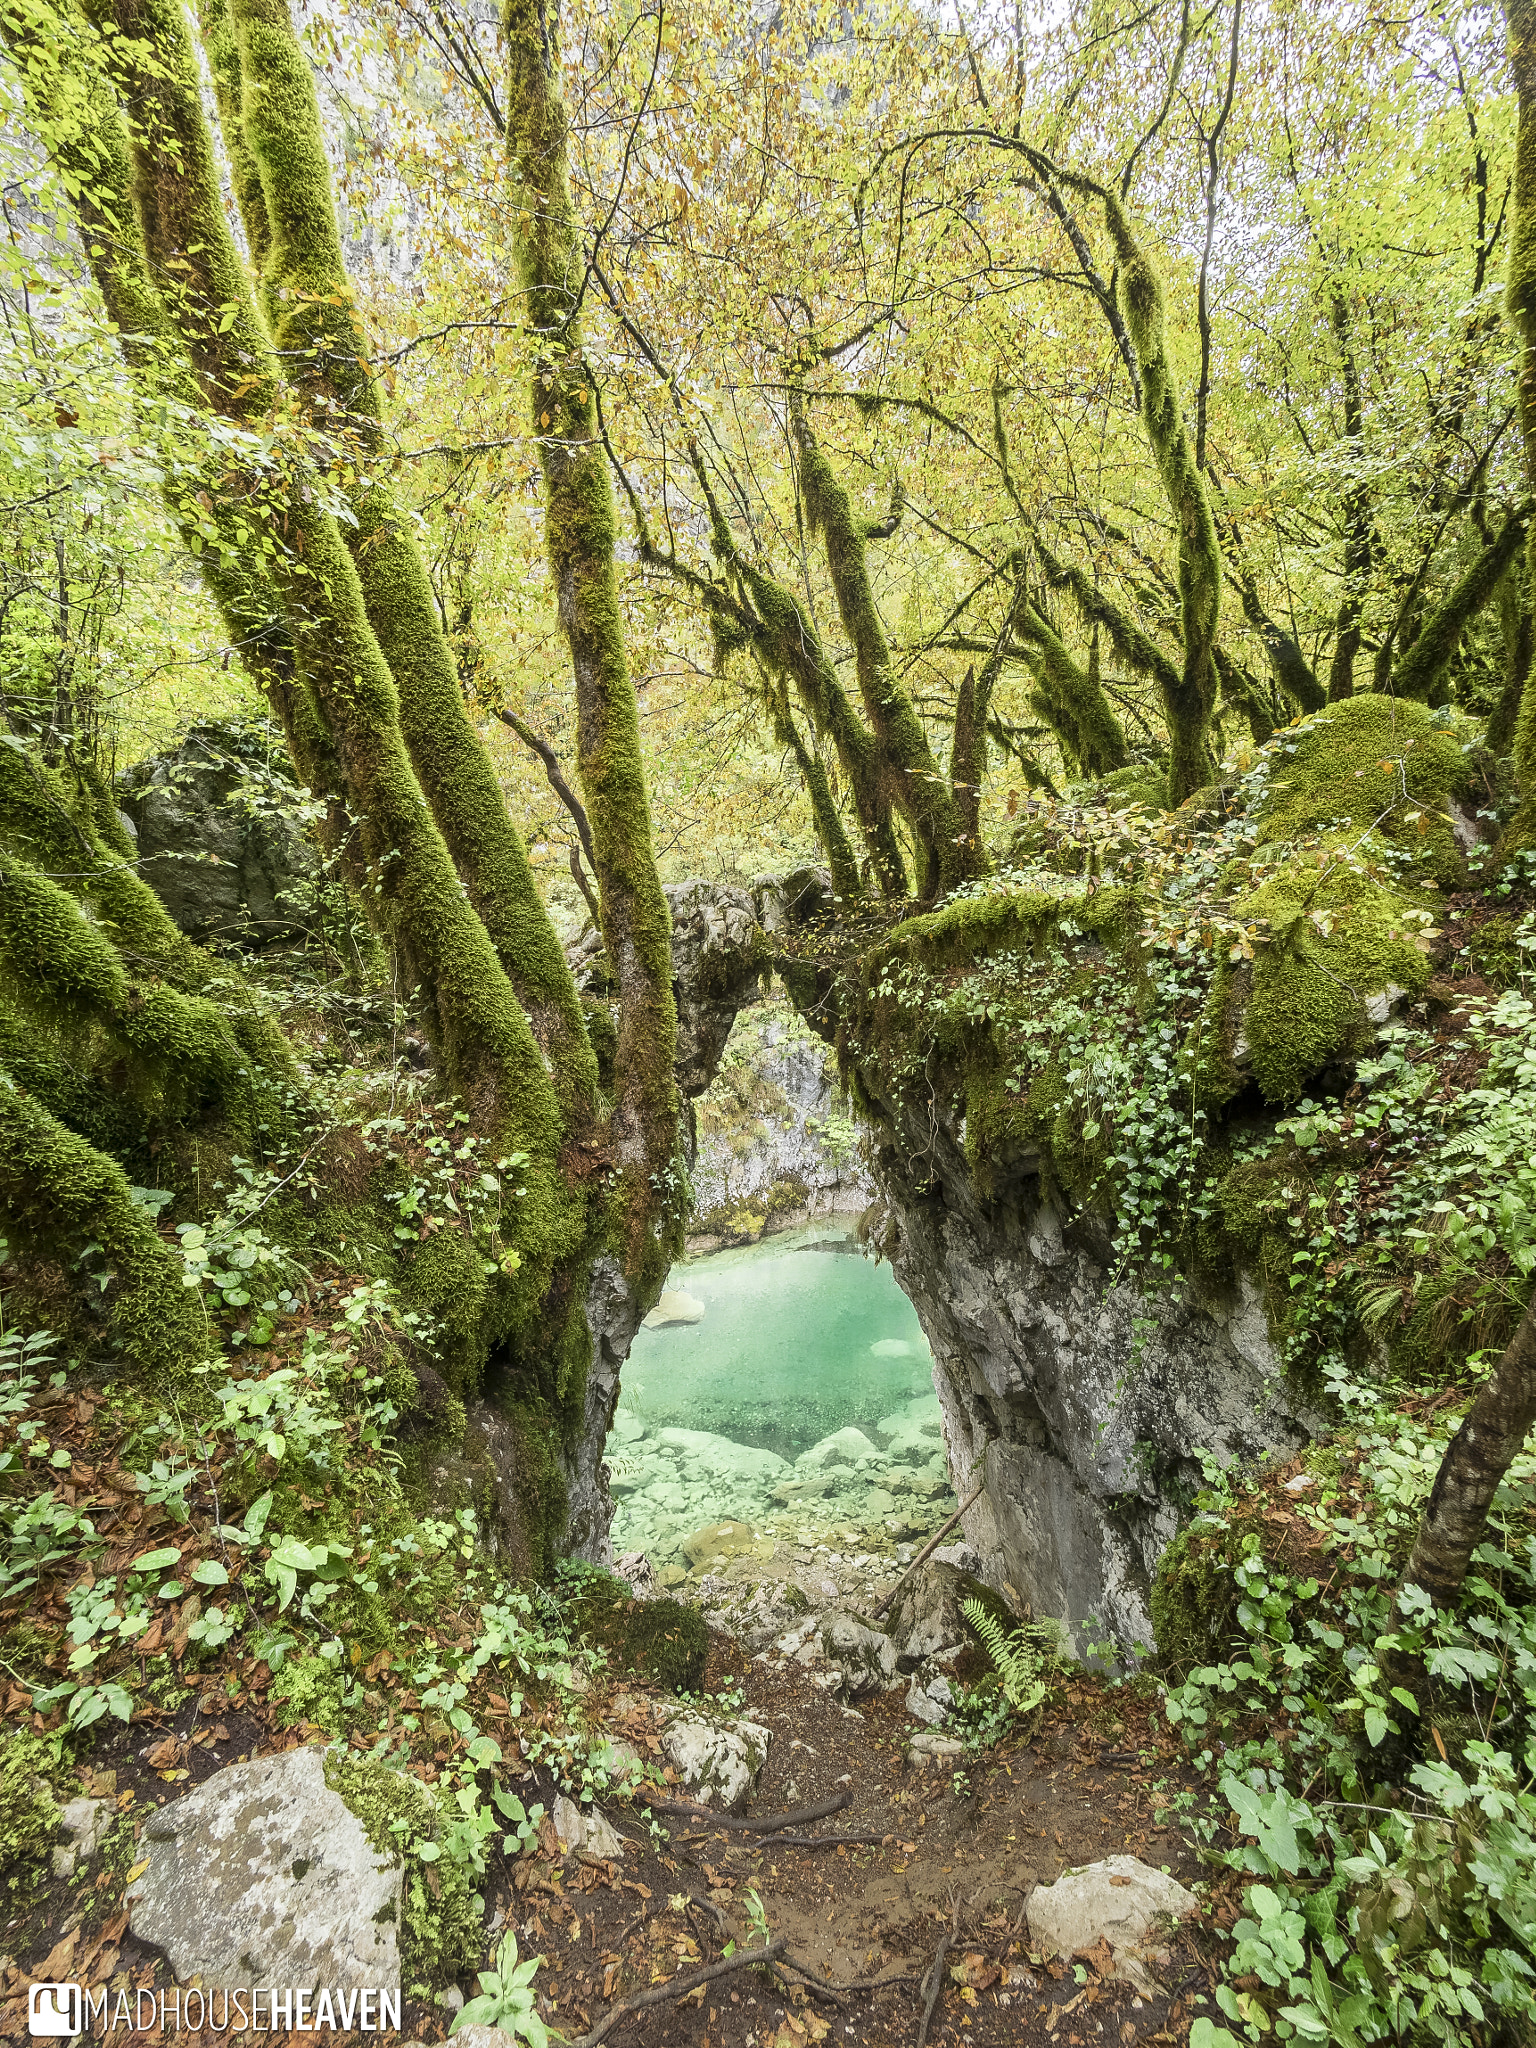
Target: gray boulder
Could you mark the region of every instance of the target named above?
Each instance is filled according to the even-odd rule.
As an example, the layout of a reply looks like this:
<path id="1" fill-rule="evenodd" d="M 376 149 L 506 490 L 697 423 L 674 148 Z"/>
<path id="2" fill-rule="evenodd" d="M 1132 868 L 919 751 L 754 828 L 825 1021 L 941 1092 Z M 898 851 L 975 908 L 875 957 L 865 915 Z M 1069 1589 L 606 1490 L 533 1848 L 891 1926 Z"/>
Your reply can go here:
<path id="1" fill-rule="evenodd" d="M 1027 1914 L 1032 1943 L 1045 1955 L 1074 1956 L 1107 1941 L 1116 1961 L 1114 1974 L 1146 1993 L 1156 1988 L 1150 1967 L 1166 1954 L 1160 1935 L 1167 1924 L 1196 1909 L 1199 1901 L 1184 1885 L 1135 1858 L 1122 1855 L 1065 1874 L 1049 1887 L 1037 1887 L 1028 1901 Z"/>
<path id="2" fill-rule="evenodd" d="M 888 1689 L 898 1681 L 897 1649 L 889 1637 L 845 1612 L 833 1612 L 822 1623 L 822 1646 L 829 1661 L 839 1667 L 843 1675 L 843 1689 L 852 1697 L 877 1689 Z"/>
<path id="3" fill-rule="evenodd" d="M 310 800 L 293 781 L 279 737 L 264 720 L 231 720 L 194 725 L 177 748 L 134 765 L 119 780 L 118 794 L 124 816 L 137 841 L 140 874 L 155 889 L 178 928 L 199 941 L 223 939 L 256 946 L 301 935 L 310 925 L 309 899 L 320 876 L 320 857 L 309 831 Z"/>
<path id="4" fill-rule="evenodd" d="M 947 1715 L 953 1702 L 953 1693 L 948 1679 L 941 1675 L 933 1678 L 925 1686 L 918 1675 L 914 1675 L 906 1697 L 906 1709 L 913 1717 L 931 1726 L 937 1726 Z"/>
<path id="5" fill-rule="evenodd" d="M 661 1736 L 663 1753 L 687 1791 L 704 1805 L 712 1805 L 732 1814 L 743 1810 L 769 1753 L 771 1730 L 745 1719 L 715 1720 L 691 1711 L 675 1716 Z"/>
<path id="6" fill-rule="evenodd" d="M 338 1989 L 399 1987 L 400 1863 L 375 1853 L 359 1821 L 325 1779 L 323 1751 L 305 1747 L 227 1767 L 148 1820 L 141 1840 L 148 1867 L 126 1893 L 135 1938 L 164 1950 L 179 1982 L 196 1976 L 206 1988 L 229 1988 L 252 1983 Z"/>
<path id="7" fill-rule="evenodd" d="M 889 1635 L 896 1648 L 900 1670 L 912 1671 L 928 1659 L 967 1640 L 967 1631 L 961 1612 L 963 1574 L 953 1566 L 929 1560 L 911 1575 L 892 1604 L 888 1623 Z"/>

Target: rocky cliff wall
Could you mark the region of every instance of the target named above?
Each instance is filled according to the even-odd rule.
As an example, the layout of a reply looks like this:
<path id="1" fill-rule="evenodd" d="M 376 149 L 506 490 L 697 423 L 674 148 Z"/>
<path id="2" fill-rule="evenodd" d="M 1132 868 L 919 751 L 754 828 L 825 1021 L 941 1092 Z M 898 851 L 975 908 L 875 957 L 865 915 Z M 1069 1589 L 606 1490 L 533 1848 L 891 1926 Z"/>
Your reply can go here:
<path id="1" fill-rule="evenodd" d="M 1189 1285 L 1154 1300 L 1114 1277 L 1109 1246 L 1092 1225 L 1066 1223 L 1026 1161 L 983 1199 L 953 1129 L 924 1131 L 921 1176 L 896 1146 L 880 1147 L 873 1162 L 881 1200 L 873 1233 L 918 1313 L 933 1351 L 952 1479 L 962 1501 L 982 1482 L 986 1490 L 962 1520 L 983 1577 L 1020 1608 L 1064 1622 L 1080 1654 L 1090 1640 L 1112 1638 L 1129 1653 L 1154 1641 L 1148 1602 L 1153 1571 L 1202 1475 L 1202 1456 L 1243 1462 L 1295 1449 L 1319 1422 L 1282 1376 L 1257 1286 L 1238 1270 L 1225 1294 L 1197 1293 Z"/>
<path id="2" fill-rule="evenodd" d="M 755 1004 L 739 1015 L 715 1077 L 696 1105 L 691 1176 L 695 1211 L 689 1243 L 694 1252 L 740 1243 L 822 1216 L 860 1214 L 874 1198 L 874 1186 L 861 1153 L 859 1128 L 839 1083 L 834 1056 L 781 996 Z"/>

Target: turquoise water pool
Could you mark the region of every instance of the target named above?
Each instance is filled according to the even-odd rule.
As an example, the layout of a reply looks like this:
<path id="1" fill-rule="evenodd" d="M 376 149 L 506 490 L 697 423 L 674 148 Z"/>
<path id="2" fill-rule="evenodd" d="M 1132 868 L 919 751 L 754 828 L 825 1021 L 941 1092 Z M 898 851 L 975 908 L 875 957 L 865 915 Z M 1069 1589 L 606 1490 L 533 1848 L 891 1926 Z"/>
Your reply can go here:
<path id="1" fill-rule="evenodd" d="M 813 1230 L 678 1265 L 623 1371 L 619 1404 L 607 1452 L 616 1511 L 611 1536 L 616 1553 L 643 1549 L 658 1568 L 677 1576 L 700 1555 L 693 1537 L 712 1524 L 745 1524 L 753 1534 L 812 1544 L 827 1538 L 889 1546 L 940 1516 L 950 1494 L 930 1352 L 914 1311 L 886 1266 L 864 1258 L 852 1240 Z"/>
<path id="2" fill-rule="evenodd" d="M 719 1434 L 791 1460 L 845 1425 L 868 1429 L 903 1403 L 932 1392 L 932 1356 L 915 1312 L 886 1264 L 864 1257 L 853 1240 L 810 1230 L 678 1264 L 668 1277 L 667 1292 L 685 1295 L 703 1307 L 700 1320 L 640 1330 L 622 1374 L 620 1408 L 655 1430 L 671 1426 Z"/>

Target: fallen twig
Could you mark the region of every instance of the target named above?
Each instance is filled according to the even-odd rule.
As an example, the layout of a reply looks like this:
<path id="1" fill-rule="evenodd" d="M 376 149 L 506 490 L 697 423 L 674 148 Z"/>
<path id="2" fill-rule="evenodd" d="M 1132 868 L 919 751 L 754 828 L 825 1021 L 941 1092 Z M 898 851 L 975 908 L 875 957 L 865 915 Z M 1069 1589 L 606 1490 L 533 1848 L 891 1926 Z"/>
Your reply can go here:
<path id="1" fill-rule="evenodd" d="M 717 1813 L 696 1803 L 653 1800 L 649 1803 L 654 1812 L 676 1815 L 705 1826 L 707 1832 L 721 1829 L 729 1831 L 767 1833 L 802 1823 L 824 1818 L 846 1806 L 851 1798 L 851 1792 L 846 1788 L 822 1801 L 777 1815 L 748 1817 Z"/>
<path id="2" fill-rule="evenodd" d="M 763 1947 L 740 1950 L 734 1955 L 683 1978 L 676 1978 L 616 2005 L 592 2030 L 570 2042 L 569 2048 L 595 2048 L 623 2018 L 632 2013 L 661 2004 L 678 2000 L 708 1983 L 742 1968 L 775 1961 L 787 1946 L 786 1938 L 780 1937 Z"/>
<path id="3" fill-rule="evenodd" d="M 834 1985 L 827 1980 L 805 1966 L 786 1958 L 780 1960 L 775 1966 L 776 1974 L 791 1976 L 800 1980 L 816 1995 L 827 1999 L 845 2010 L 850 2002 L 844 1987 Z"/>
<path id="4" fill-rule="evenodd" d="M 886 1845 L 896 1843 L 898 1838 L 892 1833 L 851 1833 L 819 1836 L 786 1834 L 774 1836 L 763 1844 L 766 1848 L 792 1846 L 818 1848 L 842 1845 Z"/>
<path id="5" fill-rule="evenodd" d="M 943 1986 L 943 1965 L 949 1949 L 956 1939 L 958 1918 L 958 1897 L 952 1907 L 950 1928 L 940 1940 L 930 1969 L 919 1988 L 921 1996 L 923 1985 L 927 1985 L 926 2000 L 915 2048 L 926 2048 L 929 2029 Z"/>
<path id="6" fill-rule="evenodd" d="M 977 1487 L 940 1528 L 912 1561 L 895 1584 L 871 1610 L 871 1618 L 876 1618 L 887 1608 L 906 1583 L 963 1515 L 978 1501 L 985 1490 L 984 1484 Z"/>

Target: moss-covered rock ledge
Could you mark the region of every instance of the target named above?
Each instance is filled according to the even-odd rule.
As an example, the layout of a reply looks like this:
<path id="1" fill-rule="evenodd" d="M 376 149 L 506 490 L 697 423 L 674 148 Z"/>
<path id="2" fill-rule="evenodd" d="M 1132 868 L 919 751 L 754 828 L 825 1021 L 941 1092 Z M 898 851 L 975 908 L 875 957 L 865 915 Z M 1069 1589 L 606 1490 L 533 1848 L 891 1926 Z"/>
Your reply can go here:
<path id="1" fill-rule="evenodd" d="M 1526 1290 L 1504 1236 L 1518 1229 L 1518 1148 L 1483 1131 L 1517 1112 L 1529 1011 L 1517 987 L 1530 897 L 1519 871 L 1498 871 L 1479 829 L 1494 794 L 1472 733 L 1454 714 L 1374 696 L 1345 701 L 1283 730 L 1232 778 L 1171 814 L 1132 805 L 1107 788 L 1096 802 L 1032 807 L 1002 872 L 869 944 L 826 937 L 780 962 L 802 1013 L 836 1045 L 845 1082 L 874 1129 L 884 1220 L 877 1233 L 933 1344 L 956 1489 L 987 1489 L 965 1520 L 989 1581 L 1037 1612 L 1057 1614 L 1084 1647 L 1097 1623 L 1129 1650 L 1153 1643 L 1149 1585 L 1208 1461 L 1288 1453 L 1328 1423 L 1337 1373 L 1424 1371 L 1433 1328 L 1436 1370 L 1450 1376 L 1511 1326 Z M 1462 1210 L 1495 1221 L 1457 1235 Z"/>

